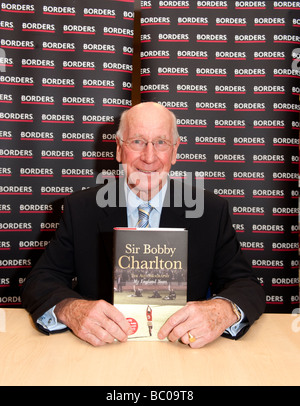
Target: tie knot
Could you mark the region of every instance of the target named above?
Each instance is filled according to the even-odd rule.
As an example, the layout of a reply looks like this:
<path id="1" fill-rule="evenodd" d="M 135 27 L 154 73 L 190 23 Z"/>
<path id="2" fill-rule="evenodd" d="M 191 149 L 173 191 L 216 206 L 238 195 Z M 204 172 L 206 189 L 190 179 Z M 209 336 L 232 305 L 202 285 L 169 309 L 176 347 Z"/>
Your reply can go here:
<path id="1" fill-rule="evenodd" d="M 153 208 L 150 204 L 149 202 L 144 202 L 146 203 L 143 203 L 138 206 L 139 210 L 146 211 L 144 212 L 149 213 L 151 212 Z"/>
<path id="2" fill-rule="evenodd" d="M 139 214 L 139 219 L 137 225 L 137 227 L 142 228 L 148 228 L 149 226 L 149 217 L 151 212 L 153 208 L 149 203 L 150 202 L 146 202 L 141 204 L 140 204 L 138 208 Z"/>

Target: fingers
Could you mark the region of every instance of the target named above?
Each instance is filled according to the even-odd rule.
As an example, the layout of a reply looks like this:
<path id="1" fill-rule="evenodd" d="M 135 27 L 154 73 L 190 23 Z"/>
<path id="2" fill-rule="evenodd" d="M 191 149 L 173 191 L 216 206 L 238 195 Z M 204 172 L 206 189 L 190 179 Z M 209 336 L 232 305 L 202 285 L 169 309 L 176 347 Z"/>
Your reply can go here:
<path id="1" fill-rule="evenodd" d="M 158 339 L 165 339 L 167 336 L 169 340 L 173 342 L 177 340 L 183 336 L 187 332 L 189 328 L 192 328 L 192 325 L 187 321 L 189 317 L 189 313 L 186 306 L 181 309 L 172 315 L 161 328 L 158 333 Z"/>
<path id="2" fill-rule="evenodd" d="M 99 341 L 100 345 L 103 343 L 112 343 L 115 339 L 121 342 L 126 341 L 131 330 L 130 326 L 128 322 L 122 313 L 112 305 L 104 301 L 96 302 L 96 306 L 93 310 L 92 316 L 90 320 L 89 327 L 90 333 L 94 335 Z"/>
<path id="3" fill-rule="evenodd" d="M 119 341 L 123 342 L 127 340 L 127 335 L 123 332 L 119 332 L 117 326 L 116 328 L 112 323 L 112 327 L 102 327 L 99 322 L 94 321 L 90 321 L 81 326 L 77 333 L 78 337 L 88 342 L 94 346 L 100 346 L 111 343 L 116 339 Z M 103 325 L 107 325 L 110 323 L 103 321 Z"/>
<path id="4" fill-rule="evenodd" d="M 172 342 L 177 340 L 194 327 L 196 321 L 198 302 L 188 302 L 185 306 L 173 314 L 160 329 L 158 335 L 159 339 L 163 339 L 167 337 Z"/>
<path id="5" fill-rule="evenodd" d="M 105 331 L 100 326 L 97 331 L 90 328 L 86 329 L 83 327 L 80 329 L 75 333 L 79 338 L 96 347 L 105 345 L 105 344 L 113 342 L 114 340 L 112 336 L 108 336 Z"/>
<path id="6" fill-rule="evenodd" d="M 160 330 L 158 334 L 158 339 L 165 339 L 166 337 L 172 342 L 179 340 L 183 343 L 193 348 L 200 348 L 219 337 L 226 330 L 226 325 L 224 324 L 225 314 L 223 310 L 221 311 L 220 307 L 216 308 L 216 306 L 223 305 L 215 301 L 204 301 L 202 302 L 190 302 L 185 306 L 170 317 Z"/>
<path id="7" fill-rule="evenodd" d="M 100 346 L 108 343 L 112 343 L 115 339 L 121 342 L 126 341 L 131 330 L 129 323 L 121 312 L 112 305 L 103 300 L 95 301 L 78 300 L 76 303 L 73 302 L 71 319 L 72 320 L 69 326 L 74 333 L 76 335 L 83 340 L 86 341 L 94 346 Z"/>
<path id="8" fill-rule="evenodd" d="M 119 341 L 124 341 L 132 331 L 131 332 L 131 327 L 129 323 L 126 319 L 124 315 L 115 307 L 107 302 L 104 302 L 104 313 L 106 316 L 103 321 L 104 325 L 102 326 Z"/>
<path id="9" fill-rule="evenodd" d="M 192 348 L 200 348 L 204 346 L 211 341 L 211 337 L 209 333 L 203 329 L 200 328 L 194 329 L 192 327 L 190 319 L 189 321 L 183 323 L 176 326 L 166 335 L 161 335 L 160 340 L 167 337 L 169 341 L 173 342 L 180 341 L 184 344 L 188 345 Z"/>
<path id="10" fill-rule="evenodd" d="M 199 336 L 196 331 L 192 329 L 181 337 L 180 340 L 183 344 L 188 345 L 192 348 L 200 348 L 204 346 L 209 342 L 207 338 L 203 336 Z"/>

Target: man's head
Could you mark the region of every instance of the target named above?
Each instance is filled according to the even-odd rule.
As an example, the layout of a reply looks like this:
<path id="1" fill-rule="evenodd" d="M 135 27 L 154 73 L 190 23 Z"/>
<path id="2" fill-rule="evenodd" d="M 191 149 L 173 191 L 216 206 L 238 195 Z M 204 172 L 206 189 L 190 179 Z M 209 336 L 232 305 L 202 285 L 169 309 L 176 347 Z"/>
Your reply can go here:
<path id="1" fill-rule="evenodd" d="M 165 183 L 171 166 L 175 164 L 177 151 L 180 143 L 180 139 L 177 130 L 175 115 L 159 104 L 151 102 L 136 105 L 122 114 L 119 129 L 117 133 L 117 150 L 116 157 L 117 161 L 123 164 L 127 179 L 128 184 L 138 196 L 144 200 L 150 200 L 162 187 Z"/>

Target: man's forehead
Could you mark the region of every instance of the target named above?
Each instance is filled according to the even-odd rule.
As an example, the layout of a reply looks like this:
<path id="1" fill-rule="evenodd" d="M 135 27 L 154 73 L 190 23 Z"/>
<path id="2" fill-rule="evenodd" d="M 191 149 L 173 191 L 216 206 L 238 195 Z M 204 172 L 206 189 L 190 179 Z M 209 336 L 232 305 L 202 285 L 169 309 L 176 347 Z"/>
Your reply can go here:
<path id="1" fill-rule="evenodd" d="M 127 118 L 127 123 L 129 127 L 134 128 L 138 127 L 146 130 L 151 129 L 155 129 L 169 132 L 172 123 L 171 118 L 168 114 L 157 114 L 149 112 L 141 111 L 140 114 L 136 113 L 132 114 L 129 110 Z"/>
<path id="2" fill-rule="evenodd" d="M 167 121 L 171 119 L 171 115 L 168 109 L 158 104 L 152 103 L 141 103 L 131 108 L 127 113 L 127 117 L 130 118 L 140 118 L 147 117 L 151 118 L 156 117 L 161 119 L 159 120 Z"/>
<path id="3" fill-rule="evenodd" d="M 138 137 L 142 138 L 149 137 L 164 139 L 168 138 L 170 137 L 172 132 L 170 126 L 166 124 L 164 125 L 151 125 L 151 123 L 148 124 L 143 122 L 140 126 L 137 122 L 132 121 L 132 123 L 128 125 L 128 135 L 131 137 Z"/>

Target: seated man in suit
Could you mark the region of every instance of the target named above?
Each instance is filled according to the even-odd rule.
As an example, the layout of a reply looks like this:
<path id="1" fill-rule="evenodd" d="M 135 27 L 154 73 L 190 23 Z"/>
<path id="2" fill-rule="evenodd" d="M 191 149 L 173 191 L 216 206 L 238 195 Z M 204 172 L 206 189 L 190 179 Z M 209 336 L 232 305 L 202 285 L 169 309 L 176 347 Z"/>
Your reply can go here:
<path id="1" fill-rule="evenodd" d="M 55 236 L 34 268 L 28 276 L 22 292 L 23 305 L 30 312 L 37 327 L 46 333 L 71 329 L 75 335 L 95 346 L 100 346 L 115 340 L 126 341 L 130 332 L 130 327 L 126 319 L 112 304 L 113 241 L 112 236 L 114 227 L 134 227 L 138 221 L 138 205 L 142 202 L 149 202 L 152 206 L 149 221 L 151 227 L 182 227 L 188 230 L 188 303 L 165 322 L 158 334 L 159 339 L 179 340 L 190 347 L 199 348 L 223 335 L 232 338 L 240 338 L 262 313 L 265 306 L 264 292 L 243 256 L 230 220 L 227 201 L 204 190 L 204 212 L 197 218 L 188 217 L 184 201 L 181 208 L 171 202 L 165 206 L 164 197 L 173 195 L 174 183 L 168 179 L 169 170 L 176 161 L 177 150 L 180 143 L 174 114 L 159 104 L 150 102 L 136 105 L 122 115 L 117 138 L 116 159 L 123 164 L 125 175 L 124 186 L 118 187 L 115 181 L 111 184 L 118 192 L 117 204 L 122 200 L 126 203 L 100 207 L 99 198 L 104 185 L 74 193 L 66 198 L 63 216 Z M 71 285 L 75 277 L 77 282 L 76 288 Z"/>

